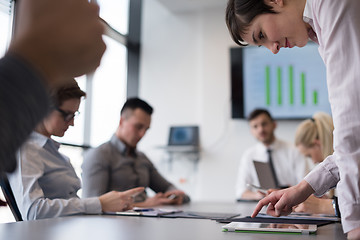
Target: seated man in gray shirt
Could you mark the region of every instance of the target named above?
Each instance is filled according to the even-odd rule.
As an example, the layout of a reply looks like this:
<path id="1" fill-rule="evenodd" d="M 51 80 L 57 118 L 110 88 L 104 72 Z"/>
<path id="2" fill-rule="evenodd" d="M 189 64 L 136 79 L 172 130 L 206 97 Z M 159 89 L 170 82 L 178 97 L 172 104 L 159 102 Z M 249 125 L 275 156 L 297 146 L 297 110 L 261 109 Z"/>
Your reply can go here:
<path id="1" fill-rule="evenodd" d="M 115 133 L 110 140 L 96 148 L 89 150 L 85 155 L 82 167 L 83 193 L 83 197 L 92 197 L 101 195 L 111 190 L 122 191 L 136 187 L 148 187 L 158 194 L 149 198 L 145 192 L 136 196 L 134 205 L 140 207 L 146 207 L 167 204 L 180 204 L 190 201 L 189 197 L 182 191 L 177 189 L 163 177 L 159 173 L 150 160 L 141 152 L 136 149 L 137 144 L 142 138 L 150 127 L 151 117 L 153 109 L 149 104 L 142 100 L 137 98 L 131 98 L 126 101 L 121 111 L 120 122 Z"/>

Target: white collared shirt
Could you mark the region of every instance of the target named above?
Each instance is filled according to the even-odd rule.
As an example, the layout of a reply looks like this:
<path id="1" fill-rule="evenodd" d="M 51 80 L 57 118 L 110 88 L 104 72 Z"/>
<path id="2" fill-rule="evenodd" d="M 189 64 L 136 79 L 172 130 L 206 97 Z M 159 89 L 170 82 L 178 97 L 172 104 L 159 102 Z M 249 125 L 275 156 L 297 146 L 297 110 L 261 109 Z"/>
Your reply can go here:
<path id="1" fill-rule="evenodd" d="M 316 195 L 322 195 L 330 188 L 337 184 L 340 211 L 342 216 L 342 223 L 344 232 L 360 227 L 360 188 L 359 184 L 360 178 L 360 14 L 360 0 L 307 0 L 305 11 L 304 13 L 312 18 L 313 25 L 313 29 L 316 33 L 319 44 L 319 52 L 324 61 L 327 71 L 327 80 L 329 95 L 329 99 L 331 106 L 334 125 L 334 154 L 330 156 L 322 163 L 313 170 L 305 179 L 312 187 L 315 191 Z"/>
<path id="2" fill-rule="evenodd" d="M 58 151 L 59 144 L 53 140 L 42 135 L 34 131 L 17 153 L 18 167 L 14 173 L 8 175 L 10 184 L 23 219 L 28 220 L 57 217 L 76 214 L 89 213 L 102 213 L 100 201 L 97 197 L 95 198 L 80 199 L 77 195 L 77 191 L 80 189 L 81 183 L 74 170 L 68 158 Z"/>
<path id="3" fill-rule="evenodd" d="M 272 151 L 272 159 L 276 176 L 280 185 L 285 186 L 293 186 L 300 182 L 309 170 L 306 158 L 292 145 L 281 140 L 276 139 L 273 144 L 269 147 Z M 246 190 L 253 190 L 246 186 L 247 183 L 259 186 L 259 180 L 252 160 L 268 162 L 268 158 L 267 147 L 261 143 L 257 143 L 243 154 L 239 167 L 236 188 L 236 197 L 239 199 Z"/>

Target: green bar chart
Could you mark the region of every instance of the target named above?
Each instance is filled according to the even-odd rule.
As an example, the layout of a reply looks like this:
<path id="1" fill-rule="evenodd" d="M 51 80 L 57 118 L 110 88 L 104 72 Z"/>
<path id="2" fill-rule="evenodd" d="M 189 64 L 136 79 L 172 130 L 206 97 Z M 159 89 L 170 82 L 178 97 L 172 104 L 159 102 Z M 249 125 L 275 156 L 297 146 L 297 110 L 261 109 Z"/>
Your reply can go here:
<path id="1" fill-rule="evenodd" d="M 265 87 L 266 91 L 266 104 L 268 107 L 271 103 L 270 98 L 271 95 L 270 90 L 270 67 L 268 66 L 266 66 L 265 71 L 265 83 L 266 89 Z"/>
<path id="2" fill-rule="evenodd" d="M 277 69 L 277 102 L 280 107 L 282 104 L 282 70 L 279 66 Z"/>
<path id="3" fill-rule="evenodd" d="M 306 91 L 305 93 L 306 89 L 305 91 L 306 84 L 305 79 L 305 74 L 303 73 L 301 73 L 301 104 L 304 105 L 306 104 Z"/>
<path id="4" fill-rule="evenodd" d="M 315 89 L 313 92 L 313 104 L 316 105 L 318 104 L 318 93 Z"/>
<path id="5" fill-rule="evenodd" d="M 283 98 L 285 95 L 289 97 L 287 100 L 289 105 L 294 105 L 295 101 L 295 95 L 298 95 L 301 105 L 305 105 L 308 103 L 315 105 L 319 104 L 318 103 L 318 90 L 312 90 L 312 101 L 307 101 L 306 78 L 306 72 L 301 72 L 299 77 L 300 81 L 300 86 L 298 94 L 295 93 L 294 74 L 294 67 L 291 65 L 287 67 L 288 75 L 288 93 L 284 94 L 285 89 L 283 87 L 283 81 L 286 79 L 283 79 L 283 69 L 280 67 L 276 67 L 276 104 L 279 106 L 283 105 Z M 272 106 L 272 93 L 271 88 L 272 84 L 271 73 L 271 67 L 266 65 L 264 70 L 265 74 L 265 102 L 266 106 Z"/>
<path id="6" fill-rule="evenodd" d="M 293 70 L 293 66 L 289 66 L 289 76 L 288 74 L 289 78 L 289 103 L 290 105 L 294 105 L 294 87 Z"/>
<path id="7" fill-rule="evenodd" d="M 250 114 L 255 108 L 264 108 L 268 110 L 277 118 L 298 118 L 311 117 L 315 112 L 320 111 L 331 113 L 326 82 L 326 70 L 323 62 L 318 52 L 316 44 L 301 48 L 283 49 L 277 54 L 272 54 L 267 48 L 249 47 L 243 49 L 243 71 L 244 115 Z"/>

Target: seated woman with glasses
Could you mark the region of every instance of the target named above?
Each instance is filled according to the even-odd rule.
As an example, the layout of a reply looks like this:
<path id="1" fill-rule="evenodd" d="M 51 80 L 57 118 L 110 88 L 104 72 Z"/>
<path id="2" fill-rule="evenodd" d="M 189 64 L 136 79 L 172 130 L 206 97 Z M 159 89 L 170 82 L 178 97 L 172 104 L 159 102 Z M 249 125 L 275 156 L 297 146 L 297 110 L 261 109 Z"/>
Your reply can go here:
<path id="1" fill-rule="evenodd" d="M 55 90 L 51 94 L 53 101 L 53 106 L 48 115 L 36 128 L 17 153 L 18 167 L 16 171 L 8 176 L 15 198 L 23 219 L 28 220 L 57 217 L 78 214 L 98 214 L 104 212 L 113 212 L 126 210 L 132 208 L 133 196 L 145 190 L 142 188 L 136 188 L 121 192 L 112 191 L 97 197 L 81 199 L 77 196 L 77 192 L 80 188 L 81 182 L 77 176 L 70 162 L 69 158 L 65 156 L 58 151 L 60 144 L 53 140 L 51 136 L 63 137 L 69 126 L 74 126 L 74 118 L 78 112 L 81 98 L 85 96 L 85 92 L 80 89 L 75 80 L 69 84 Z"/>

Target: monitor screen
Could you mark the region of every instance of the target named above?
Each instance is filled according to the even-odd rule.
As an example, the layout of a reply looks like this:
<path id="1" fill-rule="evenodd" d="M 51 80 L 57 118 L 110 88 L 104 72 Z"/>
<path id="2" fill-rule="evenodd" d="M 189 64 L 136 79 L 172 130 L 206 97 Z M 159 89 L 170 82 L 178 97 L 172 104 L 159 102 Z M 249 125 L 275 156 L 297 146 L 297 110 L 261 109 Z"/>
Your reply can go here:
<path id="1" fill-rule="evenodd" d="M 263 108 L 268 110 L 275 119 L 302 119 L 311 117 L 315 112 L 322 111 L 331 114 L 326 82 L 326 71 L 325 66 L 317 50 L 318 46 L 314 43 L 308 43 L 305 47 L 301 48 L 285 49 L 281 49 L 278 54 L 274 54 L 264 47 L 255 47 L 231 48 L 231 67 L 232 89 L 232 118 L 247 118 L 249 114 L 256 108 Z"/>

